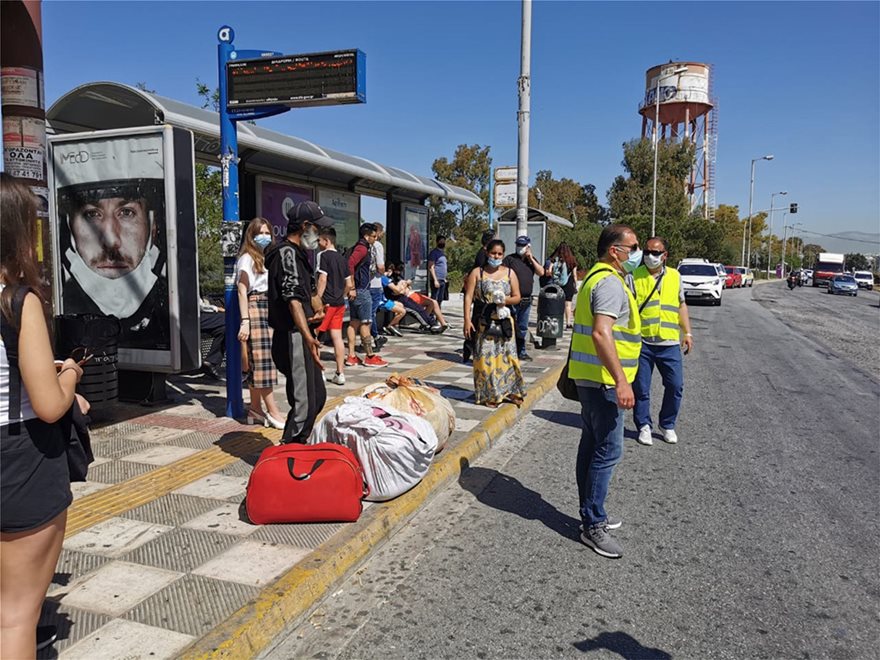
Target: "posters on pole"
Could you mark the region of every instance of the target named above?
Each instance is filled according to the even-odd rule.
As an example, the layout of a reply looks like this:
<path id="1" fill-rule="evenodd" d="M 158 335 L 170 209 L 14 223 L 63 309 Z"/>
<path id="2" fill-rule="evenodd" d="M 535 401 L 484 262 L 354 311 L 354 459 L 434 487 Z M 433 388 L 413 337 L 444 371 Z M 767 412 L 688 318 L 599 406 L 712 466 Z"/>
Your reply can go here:
<path id="1" fill-rule="evenodd" d="M 318 189 L 318 203 L 326 216 L 333 219 L 337 237 L 337 248 L 342 249 L 351 247 L 358 241 L 358 229 L 360 222 L 360 198 L 357 194 L 327 189 Z"/>
<path id="2" fill-rule="evenodd" d="M 287 219 L 287 211 L 297 203 L 303 201 L 313 200 L 313 190 L 310 188 L 264 177 L 259 177 L 258 215 L 267 219 L 273 227 L 273 236 L 276 242 L 283 239 L 286 235 Z"/>
<path id="3" fill-rule="evenodd" d="M 427 208 L 413 205 L 404 205 L 403 209 L 402 248 L 400 253 L 404 255 L 404 278 L 413 280 L 413 289 L 419 291 L 427 291 L 427 285 L 428 219 Z"/>
<path id="4" fill-rule="evenodd" d="M 1 67 L 0 72 L 0 93 L 4 105 L 13 105 L 38 108 L 44 108 L 43 81 L 39 71 L 29 67 Z"/>
<path id="5" fill-rule="evenodd" d="M 166 208 L 165 164 L 162 133 L 55 142 L 53 152 L 54 182 L 59 267 L 60 313 L 113 315 L 121 321 L 120 366 L 126 366 L 122 350 L 171 351 L 172 345 L 169 292 Z"/>

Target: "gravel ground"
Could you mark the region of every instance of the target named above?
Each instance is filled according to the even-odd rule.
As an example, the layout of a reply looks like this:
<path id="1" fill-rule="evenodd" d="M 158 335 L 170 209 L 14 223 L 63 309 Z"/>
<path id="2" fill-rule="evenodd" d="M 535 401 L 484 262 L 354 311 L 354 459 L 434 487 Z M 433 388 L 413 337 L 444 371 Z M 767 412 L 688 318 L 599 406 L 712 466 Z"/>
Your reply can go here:
<path id="1" fill-rule="evenodd" d="M 860 291 L 857 297 L 828 295 L 825 288 L 801 287 L 791 291 L 781 281 L 754 287 L 753 299 L 768 309 L 785 324 L 816 342 L 835 355 L 841 357 L 876 381 L 880 381 L 880 293 L 873 291 Z"/>

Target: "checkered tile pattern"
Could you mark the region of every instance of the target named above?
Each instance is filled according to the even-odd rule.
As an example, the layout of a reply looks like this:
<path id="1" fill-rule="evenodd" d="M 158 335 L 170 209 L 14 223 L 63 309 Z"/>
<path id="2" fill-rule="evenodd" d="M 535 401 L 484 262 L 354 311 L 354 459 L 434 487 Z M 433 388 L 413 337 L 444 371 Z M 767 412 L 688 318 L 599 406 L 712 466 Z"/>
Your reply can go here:
<path id="1" fill-rule="evenodd" d="M 151 658 L 175 657 L 187 645 L 210 630 L 344 528 L 346 524 L 280 525 L 258 526 L 248 522 L 244 507 L 245 487 L 257 455 L 247 455 L 214 472 L 67 537 L 42 620 L 59 627 L 59 639 L 54 646 L 62 658 L 138 657 L 148 648 Z M 93 431 L 95 461 L 86 484 L 76 484 L 76 498 L 173 464 L 215 446 L 231 429 L 248 430 L 232 421 L 220 418 L 222 409 L 210 412 L 224 392 L 193 377 L 175 377 L 171 384 L 181 400 L 173 407 L 158 411 L 120 407 L 134 419 Z M 442 335 L 410 334 L 389 340 L 381 354 L 391 365 L 381 369 L 358 367 L 346 369 L 346 386 L 327 385 L 330 398 L 437 360 L 451 360 L 451 366 L 425 380 L 452 402 L 459 421 L 447 446 L 455 446 L 493 411 L 473 403 L 472 367 L 460 364 L 461 332 L 449 331 Z M 534 352 L 535 361 L 522 366 L 527 385 L 543 375 L 564 357 L 565 346 L 553 353 Z M 461 328 L 460 303 L 444 310 L 455 327 Z M 276 391 L 277 401 L 286 409 L 282 382 Z M 40 657 L 55 657 L 51 648 Z"/>

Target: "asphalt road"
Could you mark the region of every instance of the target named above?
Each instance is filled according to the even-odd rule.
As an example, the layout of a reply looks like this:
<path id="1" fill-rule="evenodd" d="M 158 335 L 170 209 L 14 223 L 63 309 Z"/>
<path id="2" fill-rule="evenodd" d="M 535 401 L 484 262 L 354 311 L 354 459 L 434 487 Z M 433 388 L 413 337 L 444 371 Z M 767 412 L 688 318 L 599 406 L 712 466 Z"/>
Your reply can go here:
<path id="1" fill-rule="evenodd" d="M 686 358 L 686 389 L 677 445 L 639 446 L 631 428 L 612 486 L 607 508 L 625 521 L 617 533 L 626 554 L 620 561 L 601 558 L 579 542 L 574 464 L 580 423 L 575 404 L 549 394 L 497 445 L 437 496 L 301 625 L 284 636 L 263 657 L 370 658 L 877 658 L 880 647 L 880 515 L 878 441 L 880 386 L 877 359 L 867 365 L 840 348 L 836 337 L 809 338 L 842 319 L 863 319 L 876 338 L 878 311 L 860 307 L 866 298 L 844 299 L 802 289 L 791 294 L 777 283 L 726 292 L 722 307 L 692 307 L 696 350 Z"/>

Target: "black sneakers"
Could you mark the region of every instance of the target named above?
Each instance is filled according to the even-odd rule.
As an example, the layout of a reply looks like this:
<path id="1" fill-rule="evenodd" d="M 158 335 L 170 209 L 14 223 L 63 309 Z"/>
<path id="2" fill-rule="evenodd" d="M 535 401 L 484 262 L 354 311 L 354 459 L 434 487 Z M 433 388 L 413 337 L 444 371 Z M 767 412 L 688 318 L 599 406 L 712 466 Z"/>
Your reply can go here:
<path id="1" fill-rule="evenodd" d="M 36 650 L 40 650 L 45 648 L 52 644 L 57 638 L 57 630 L 56 626 L 50 625 L 46 625 L 44 626 L 38 626 L 36 632 Z"/>

